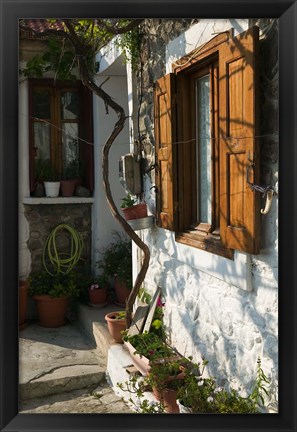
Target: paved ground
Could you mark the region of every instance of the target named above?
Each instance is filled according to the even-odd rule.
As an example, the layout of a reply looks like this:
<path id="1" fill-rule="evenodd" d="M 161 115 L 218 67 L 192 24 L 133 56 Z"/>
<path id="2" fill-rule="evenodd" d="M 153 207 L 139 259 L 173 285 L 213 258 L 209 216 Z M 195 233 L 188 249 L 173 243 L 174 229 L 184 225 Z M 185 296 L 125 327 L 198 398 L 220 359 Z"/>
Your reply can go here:
<path id="1" fill-rule="evenodd" d="M 21 403 L 20 409 L 20 413 L 24 414 L 57 413 L 73 414 L 82 413 L 91 414 L 131 413 L 131 410 L 122 399 L 115 395 L 111 387 L 107 383 L 103 383 L 99 386 L 86 388 L 40 398 L 30 399 Z"/>
<path id="2" fill-rule="evenodd" d="M 106 358 L 90 342 L 75 325 L 70 324 L 54 329 L 43 328 L 36 324 L 30 324 L 20 332 L 19 357 L 20 407 L 20 413 L 116 413 L 131 412 L 127 406 L 113 391 L 106 381 L 105 375 L 106 365 Z"/>

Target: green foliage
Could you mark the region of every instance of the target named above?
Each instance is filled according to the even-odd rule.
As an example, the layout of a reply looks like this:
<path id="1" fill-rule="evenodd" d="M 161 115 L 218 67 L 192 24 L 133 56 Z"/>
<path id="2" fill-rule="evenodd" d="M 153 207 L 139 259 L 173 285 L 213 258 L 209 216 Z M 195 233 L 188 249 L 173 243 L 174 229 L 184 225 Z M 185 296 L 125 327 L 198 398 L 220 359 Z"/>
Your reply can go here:
<path id="1" fill-rule="evenodd" d="M 132 30 L 122 35 L 116 40 L 116 44 L 123 50 L 125 57 L 127 61 L 131 62 L 132 68 L 134 71 L 137 70 L 138 63 L 139 63 L 141 44 L 142 35 L 138 27 L 137 27 Z"/>
<path id="2" fill-rule="evenodd" d="M 29 293 L 31 296 L 36 295 L 48 295 L 52 297 L 59 297 L 63 296 L 74 297 L 78 297 L 80 293 L 80 289 L 76 282 L 76 276 L 74 272 L 72 272 L 65 274 L 60 273 L 60 274 L 53 276 L 44 271 L 45 272 L 38 272 L 32 273 L 29 279 L 30 282 Z"/>
<path id="3" fill-rule="evenodd" d="M 187 407 L 193 413 L 222 414 L 261 414 L 260 408 L 264 405 L 264 401 L 259 395 L 258 389 L 268 395 L 265 385 L 269 383 L 269 381 L 261 368 L 261 363 L 259 358 L 258 361 L 255 389 L 248 397 L 242 397 L 237 390 L 232 388 L 228 391 L 218 386 L 214 377 L 203 377 L 205 367 L 208 362 L 204 360 L 202 364 L 198 363 L 193 363 L 191 358 L 181 358 L 181 359 L 170 361 L 157 361 L 152 363 L 149 375 L 145 377 L 134 376 L 127 382 L 117 385 L 124 391 L 128 391 L 137 395 L 138 402 L 134 402 L 130 400 L 136 407 L 138 412 L 145 413 L 159 413 L 164 412 L 164 406 L 150 403 L 145 397 L 144 393 L 153 387 L 161 391 L 168 387 L 177 391 L 177 397 L 183 405 Z"/>
<path id="4" fill-rule="evenodd" d="M 123 198 L 122 199 L 120 207 L 123 208 L 131 208 L 137 204 L 136 198 L 135 200 L 130 194 L 127 194 L 127 196 Z"/>
<path id="5" fill-rule="evenodd" d="M 149 304 L 151 302 L 152 296 L 146 291 L 144 287 L 141 287 L 139 291 L 137 296 L 139 299 L 147 304 Z"/>
<path id="6" fill-rule="evenodd" d="M 122 320 L 126 318 L 126 312 L 124 311 L 119 311 L 119 313 L 118 311 L 116 315 L 115 313 L 115 320 Z"/>
<path id="7" fill-rule="evenodd" d="M 108 292 L 110 289 L 107 278 L 103 275 L 95 275 L 92 270 L 91 266 L 85 264 L 79 268 L 76 268 L 76 284 L 80 292 L 80 296 L 79 300 L 85 303 L 89 303 L 89 290 L 92 285 L 98 285 L 99 289 L 106 287 Z"/>
<path id="8" fill-rule="evenodd" d="M 132 287 L 132 247 L 131 240 L 124 238 L 120 234 L 116 234 L 115 240 L 111 243 L 104 249 L 102 253 L 102 258 L 95 264 L 103 275 L 108 278 L 113 278 L 116 274 L 120 281 L 125 282 L 130 290 Z"/>
<path id="9" fill-rule="evenodd" d="M 44 53 L 38 54 L 29 60 L 24 70 L 20 71 L 27 77 L 35 77 L 42 78 L 46 72 L 55 71 L 55 79 L 66 80 L 76 80 L 75 68 L 82 62 L 87 69 L 91 77 L 95 76 L 96 70 L 95 56 L 101 48 L 105 47 L 110 42 L 114 39 L 115 35 L 122 32 L 125 27 L 132 22 L 128 19 L 66 19 L 73 30 L 75 37 L 70 33 L 64 21 L 64 29 L 57 31 L 55 27 L 56 19 L 48 19 L 47 21 L 52 24 L 51 35 L 44 42 L 46 46 Z M 127 38 L 124 32 L 121 36 L 123 46 L 133 65 L 137 57 L 137 52 L 139 52 L 138 43 L 139 35 L 136 27 L 134 30 L 128 31 Z"/>
<path id="10" fill-rule="evenodd" d="M 35 169 L 35 179 L 39 181 L 54 181 L 58 179 L 59 177 L 57 172 L 49 159 L 38 159 L 36 160 Z"/>
<path id="11" fill-rule="evenodd" d="M 258 362 L 258 367 L 256 379 L 255 390 L 247 397 L 242 397 L 238 391 L 232 388 L 228 391 L 222 388 L 217 386 L 216 381 L 213 377 L 205 378 L 200 373 L 195 373 L 195 369 L 199 370 L 200 364 L 196 365 L 196 368 L 188 367 L 185 370 L 185 377 L 184 386 L 178 390 L 178 397 L 183 405 L 191 409 L 191 413 L 208 413 L 231 414 L 241 414 L 260 413 L 260 402 L 264 406 L 264 399 L 259 398 L 259 390 L 265 388 L 263 384 L 269 382 L 262 370 L 260 371 Z M 264 393 L 268 394 L 266 388 Z M 203 369 L 205 365 L 204 362 Z"/>
<path id="12" fill-rule="evenodd" d="M 261 366 L 261 361 L 260 357 L 258 357 L 257 362 L 257 369 L 256 380 L 253 391 L 252 392 L 250 396 L 250 399 L 256 404 L 264 406 L 264 393 L 267 397 L 269 395 L 268 391 L 265 386 L 265 385 L 270 383 Z"/>
<path id="13" fill-rule="evenodd" d="M 175 355 L 174 351 L 167 345 L 164 342 L 157 334 L 150 332 L 141 333 L 131 336 L 125 336 L 123 340 L 129 341 L 135 349 L 135 352 L 140 355 L 144 356 L 153 361 L 161 358 L 168 357 Z"/>
<path id="14" fill-rule="evenodd" d="M 134 375 L 129 378 L 129 381 L 125 381 L 125 383 L 117 383 L 117 385 L 122 391 L 130 393 L 135 395 L 137 399 L 135 401 L 131 396 L 128 401 L 133 405 L 134 405 L 136 413 L 143 414 L 161 414 L 165 412 L 165 405 L 161 402 L 152 402 L 145 398 L 144 394 L 147 389 L 147 382 L 138 376 Z"/>
<path id="15" fill-rule="evenodd" d="M 46 42 L 46 49 L 44 53 L 35 55 L 33 58 L 28 61 L 26 67 L 22 72 L 27 77 L 33 77 L 42 78 L 44 74 L 50 71 L 55 71 L 56 78 L 62 80 L 75 80 L 76 76 L 73 72 L 75 65 L 75 55 L 73 49 L 65 49 L 65 44 L 55 36 L 51 36 Z"/>
<path id="16" fill-rule="evenodd" d="M 63 177 L 65 179 L 73 179 L 81 177 L 81 176 L 83 173 L 84 167 L 83 162 L 78 160 L 79 159 L 74 159 L 65 167 Z"/>
<path id="17" fill-rule="evenodd" d="M 179 358 L 175 360 L 166 360 L 162 359 L 158 361 L 153 362 L 148 375 L 145 379 L 146 382 L 150 387 L 155 388 L 159 391 L 161 391 L 167 388 L 174 390 L 176 390 L 184 385 L 183 376 L 183 371 L 182 360 L 183 359 Z"/>
<path id="18" fill-rule="evenodd" d="M 164 315 L 162 306 L 157 306 L 155 310 L 154 316 L 153 319 L 151 326 L 151 332 L 155 333 L 156 334 L 163 340 L 165 340 L 166 336 L 165 334 L 165 330 L 163 322 L 163 315 Z"/>

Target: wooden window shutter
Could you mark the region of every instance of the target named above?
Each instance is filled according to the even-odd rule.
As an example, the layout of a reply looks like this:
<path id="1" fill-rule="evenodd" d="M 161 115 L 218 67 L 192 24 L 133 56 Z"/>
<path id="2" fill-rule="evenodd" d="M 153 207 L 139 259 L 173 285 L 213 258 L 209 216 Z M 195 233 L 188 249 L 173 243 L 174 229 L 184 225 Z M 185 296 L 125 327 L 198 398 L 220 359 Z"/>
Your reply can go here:
<path id="1" fill-rule="evenodd" d="M 176 142 L 176 114 L 175 91 L 175 74 L 168 74 L 159 79 L 156 83 L 154 98 L 155 139 L 156 141 L 156 161 L 157 165 L 156 172 L 156 193 L 157 215 L 157 222 L 160 227 L 171 230 L 175 230 L 174 203 L 175 177 L 172 172 L 175 166 L 175 145 L 172 144 Z"/>
<path id="2" fill-rule="evenodd" d="M 256 71 L 258 38 L 258 28 L 254 27 L 221 45 L 219 51 L 219 105 L 220 127 L 220 233 L 223 244 L 230 248 L 254 254 L 259 253 L 259 229 L 260 225 L 259 194 L 252 191 L 247 182 L 247 174 L 249 182 L 258 184 L 259 178 L 259 152 L 256 138 L 258 117 L 256 111 L 257 91 L 257 75 Z"/>

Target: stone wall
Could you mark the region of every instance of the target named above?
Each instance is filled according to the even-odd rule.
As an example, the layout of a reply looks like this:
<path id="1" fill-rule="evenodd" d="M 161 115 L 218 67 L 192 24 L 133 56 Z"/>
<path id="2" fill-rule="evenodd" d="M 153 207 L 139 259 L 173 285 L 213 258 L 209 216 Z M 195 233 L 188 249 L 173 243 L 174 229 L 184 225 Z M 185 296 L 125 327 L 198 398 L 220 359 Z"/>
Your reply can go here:
<path id="1" fill-rule="evenodd" d="M 261 216 L 261 254 L 256 256 L 240 255 L 246 259 L 246 264 L 241 264 L 242 274 L 238 277 L 244 280 L 242 285 L 226 281 L 225 274 L 234 272 L 231 261 L 206 252 L 199 251 L 191 247 L 186 247 L 175 242 L 174 233 L 157 228 L 141 232 L 143 240 L 150 246 L 151 260 L 145 283 L 147 290 L 153 290 L 157 286 L 161 287 L 165 303 L 165 322 L 171 341 L 182 354 L 193 355 L 198 362 L 202 356 L 209 360 L 209 372 L 217 377 L 223 384 L 228 382 L 235 387 L 250 390 L 254 382 L 257 358 L 261 357 L 263 369 L 271 381 L 271 396 L 269 400 L 269 411 L 277 411 L 278 348 L 278 263 L 277 198 L 275 198 L 269 215 Z M 260 110 L 261 122 L 259 142 L 261 155 L 261 184 L 271 184 L 277 192 L 278 180 L 278 32 L 277 21 L 265 19 L 249 21 L 245 19 L 247 27 L 256 24 L 260 27 Z M 165 45 L 188 27 L 190 22 L 185 23 L 162 20 L 146 20 L 145 27 L 150 33 L 143 41 L 143 47 L 141 51 L 142 71 L 136 78 L 140 118 L 135 120 L 135 131 L 139 124 L 143 148 L 149 163 L 154 162 L 153 93 L 152 88 L 153 82 L 166 73 Z M 155 196 L 151 187 L 154 183 L 154 171 L 145 177 L 145 197 L 152 212 L 154 212 Z M 202 19 L 197 25 L 197 38 L 203 36 L 208 24 L 213 33 L 225 26 L 229 29 L 230 23 L 204 23 Z M 207 265 L 202 266 L 204 260 L 211 260 L 213 267 L 219 269 L 217 273 L 207 271 Z M 182 48 L 187 45 L 183 33 L 176 45 Z M 237 20 L 232 20 L 235 28 L 239 27 Z M 250 280 L 250 287 L 243 289 L 247 284 L 248 276 Z"/>
<path id="2" fill-rule="evenodd" d="M 92 225 L 91 218 L 91 204 L 54 204 L 24 205 L 25 209 L 25 216 L 29 225 L 29 233 L 28 246 L 31 256 L 31 271 L 37 271 L 43 269 L 42 258 L 43 250 L 47 237 L 54 228 L 60 224 L 66 224 L 77 230 L 83 241 L 83 250 L 82 257 L 85 261 L 90 263 L 91 257 L 91 240 L 92 236 L 91 229 Z M 62 230 L 57 237 L 57 245 L 60 251 L 65 253 L 69 253 L 70 238 L 67 231 Z"/>

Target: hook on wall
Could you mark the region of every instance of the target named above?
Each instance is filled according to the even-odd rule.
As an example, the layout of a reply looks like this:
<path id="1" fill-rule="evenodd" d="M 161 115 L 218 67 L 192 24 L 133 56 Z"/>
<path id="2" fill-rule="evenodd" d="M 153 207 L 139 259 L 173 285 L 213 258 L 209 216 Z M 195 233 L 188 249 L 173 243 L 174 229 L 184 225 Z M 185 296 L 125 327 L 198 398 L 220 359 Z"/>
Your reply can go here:
<path id="1" fill-rule="evenodd" d="M 272 203 L 273 197 L 277 195 L 276 191 L 274 189 L 271 185 L 266 186 L 262 186 L 254 184 L 249 181 L 249 173 L 252 168 L 253 170 L 254 163 L 253 161 L 249 159 L 250 164 L 247 167 L 246 175 L 246 179 L 247 183 L 252 190 L 258 192 L 262 193 L 262 195 L 263 199 L 266 195 L 266 200 L 264 208 L 260 210 L 263 215 L 267 214 L 270 211 Z"/>

